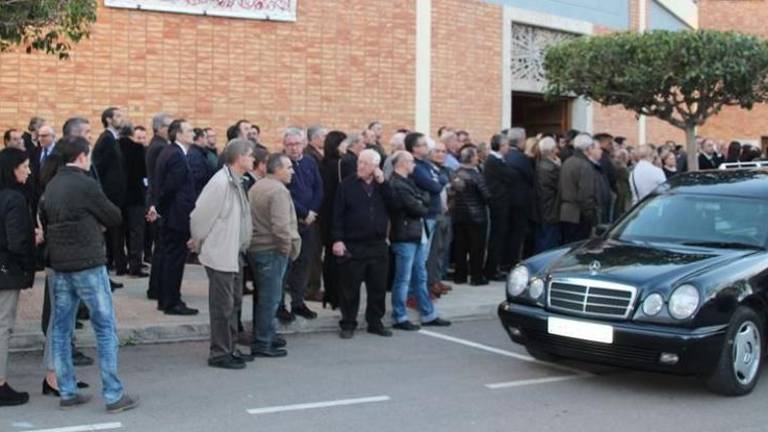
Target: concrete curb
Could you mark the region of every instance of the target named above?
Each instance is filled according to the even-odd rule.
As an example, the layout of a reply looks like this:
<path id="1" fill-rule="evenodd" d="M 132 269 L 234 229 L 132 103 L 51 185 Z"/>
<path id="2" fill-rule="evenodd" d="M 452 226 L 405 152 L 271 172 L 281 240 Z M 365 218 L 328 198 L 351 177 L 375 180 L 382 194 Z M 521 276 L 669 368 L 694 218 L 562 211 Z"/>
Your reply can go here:
<path id="1" fill-rule="evenodd" d="M 186 322 L 158 325 L 118 327 L 118 335 L 122 346 L 171 343 L 209 340 L 210 330 L 208 322 L 202 323 L 199 318 L 194 322 Z M 498 303 L 492 304 L 478 304 L 468 305 L 464 304 L 448 305 L 440 308 L 440 317 L 454 321 L 470 321 L 496 318 L 496 310 Z M 280 325 L 278 332 L 282 334 L 313 333 L 338 331 L 338 316 L 323 315 L 314 320 L 308 320 L 298 317 L 296 321 L 288 325 Z M 39 351 L 43 349 L 45 338 L 39 329 L 27 328 L 16 328 L 11 337 L 10 349 L 14 352 Z M 84 322 L 85 328 L 77 332 L 78 346 L 91 347 L 96 346 L 94 334 L 88 322 Z M 364 314 L 360 314 L 358 321 L 361 328 L 365 328 Z M 388 316 L 384 325 L 392 325 Z M 419 322 L 416 314 L 412 315 L 414 322 Z M 250 322 L 244 321 L 245 328 L 249 328 Z"/>

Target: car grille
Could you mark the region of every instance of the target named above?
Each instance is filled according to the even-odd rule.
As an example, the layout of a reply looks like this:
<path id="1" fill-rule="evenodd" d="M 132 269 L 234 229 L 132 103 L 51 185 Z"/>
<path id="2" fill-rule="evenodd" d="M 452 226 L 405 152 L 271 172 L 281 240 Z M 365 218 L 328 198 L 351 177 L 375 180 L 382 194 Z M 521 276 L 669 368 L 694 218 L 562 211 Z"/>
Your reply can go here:
<path id="1" fill-rule="evenodd" d="M 606 344 L 575 339 L 549 334 L 545 331 L 538 331 L 529 329 L 525 332 L 530 342 L 545 347 L 546 351 L 567 357 L 617 364 L 630 364 L 640 366 L 652 366 L 658 363 L 660 352 L 652 349 L 616 344 Z"/>
<path id="2" fill-rule="evenodd" d="M 637 291 L 634 287 L 608 282 L 585 279 L 555 279 L 550 282 L 548 293 L 548 305 L 551 309 L 572 312 L 580 315 L 619 318 L 627 318 L 631 312 Z"/>

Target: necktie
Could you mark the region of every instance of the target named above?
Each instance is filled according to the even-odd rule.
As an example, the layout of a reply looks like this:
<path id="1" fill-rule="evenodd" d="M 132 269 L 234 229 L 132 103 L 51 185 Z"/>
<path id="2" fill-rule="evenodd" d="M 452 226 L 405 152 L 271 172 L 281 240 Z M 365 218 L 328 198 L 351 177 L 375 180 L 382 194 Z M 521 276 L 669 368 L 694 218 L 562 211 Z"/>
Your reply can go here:
<path id="1" fill-rule="evenodd" d="M 49 154 L 49 148 L 44 148 L 43 151 L 41 161 L 41 166 L 44 164 Z"/>

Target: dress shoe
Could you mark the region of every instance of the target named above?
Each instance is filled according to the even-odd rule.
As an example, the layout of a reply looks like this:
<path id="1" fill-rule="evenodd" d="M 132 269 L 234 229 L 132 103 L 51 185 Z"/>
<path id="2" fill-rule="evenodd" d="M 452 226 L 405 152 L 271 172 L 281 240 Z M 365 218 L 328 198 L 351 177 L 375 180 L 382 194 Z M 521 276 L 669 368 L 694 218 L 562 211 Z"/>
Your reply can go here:
<path id="1" fill-rule="evenodd" d="M 366 331 L 368 333 L 384 337 L 389 337 L 393 336 L 392 331 L 381 326 L 382 327 L 368 327 Z"/>
<path id="2" fill-rule="evenodd" d="M 283 338 L 279 336 L 275 336 L 272 341 L 271 346 L 273 348 L 285 348 L 287 345 L 287 341 Z"/>
<path id="3" fill-rule="evenodd" d="M 276 348 L 272 348 L 264 351 L 264 349 L 254 350 L 250 354 L 255 357 L 268 358 L 273 358 L 286 357 L 288 352 L 284 349 Z"/>
<path id="4" fill-rule="evenodd" d="M 235 370 L 244 369 L 246 366 L 244 360 L 235 358 L 235 357 L 230 355 L 226 355 L 218 358 L 208 360 L 208 366 L 211 367 L 225 369 Z"/>
<path id="5" fill-rule="evenodd" d="M 106 405 L 106 411 L 111 414 L 118 413 L 130 410 L 136 408 L 139 404 L 139 397 L 136 395 L 128 395 L 124 394 L 121 399 L 114 403 Z"/>
<path id="6" fill-rule="evenodd" d="M 150 275 L 142 270 L 134 270 L 136 271 L 132 271 L 129 273 L 131 277 L 138 278 L 146 278 Z"/>
<path id="7" fill-rule="evenodd" d="M 110 286 L 112 290 L 124 288 L 124 284 L 114 281 L 111 278 L 110 281 Z"/>
<path id="8" fill-rule="evenodd" d="M 422 326 L 429 327 L 447 327 L 451 325 L 451 322 L 447 320 L 442 319 L 438 317 L 433 320 L 426 322 L 422 322 Z"/>
<path id="9" fill-rule="evenodd" d="M 183 304 L 178 304 L 178 305 L 165 309 L 164 312 L 167 315 L 190 316 L 197 315 L 199 311 L 196 309 L 190 308 Z"/>
<path id="10" fill-rule="evenodd" d="M 292 314 L 300 316 L 308 320 L 312 320 L 317 318 L 317 314 L 306 306 L 306 304 L 302 304 L 301 306 L 296 307 L 292 307 L 291 312 Z"/>
<path id="11" fill-rule="evenodd" d="M 290 323 L 294 321 L 295 321 L 295 315 L 287 310 L 287 308 L 283 305 L 281 305 L 278 309 L 276 313 L 276 316 L 281 322 L 286 323 Z"/>
<path id="12" fill-rule="evenodd" d="M 463 285 L 467 283 L 467 278 L 465 277 L 454 277 L 453 281 L 454 283 L 459 285 Z"/>
<path id="13" fill-rule="evenodd" d="M 73 365 L 79 367 L 90 366 L 95 363 L 94 359 L 84 354 L 80 351 L 75 350 L 73 354 Z"/>
<path id="14" fill-rule="evenodd" d="M 25 392 L 18 392 L 11 388 L 7 382 L 0 387 L 0 406 L 16 406 L 26 404 L 29 400 L 29 394 Z"/>
<path id="15" fill-rule="evenodd" d="M 443 291 L 437 283 L 434 283 L 430 288 L 430 294 L 434 296 L 439 299 L 440 297 L 443 293 Z"/>
<path id="16" fill-rule="evenodd" d="M 342 329 L 339 334 L 340 339 L 352 339 L 354 336 L 354 330 L 350 329 Z"/>
<path id="17" fill-rule="evenodd" d="M 236 349 L 234 353 L 232 355 L 236 358 L 243 360 L 245 362 L 253 362 L 255 358 L 255 357 L 249 354 L 244 353 L 239 350 Z"/>
<path id="18" fill-rule="evenodd" d="M 453 287 L 450 285 L 445 284 L 442 282 L 438 282 L 438 284 L 443 292 L 444 293 L 446 293 L 453 290 Z"/>
<path id="19" fill-rule="evenodd" d="M 76 407 L 88 403 L 91 399 L 91 395 L 84 395 L 78 394 L 73 397 L 69 399 L 61 399 L 59 403 L 60 409 L 68 409 Z"/>
<path id="20" fill-rule="evenodd" d="M 399 330 L 410 331 L 416 331 L 420 330 L 420 326 L 416 325 L 409 321 L 405 321 L 403 322 L 394 324 L 392 327 L 395 329 Z"/>
<path id="21" fill-rule="evenodd" d="M 471 285 L 474 286 L 484 286 L 489 284 L 489 281 L 485 278 L 476 278 L 471 281 Z"/>
<path id="22" fill-rule="evenodd" d="M 48 384 L 47 380 L 44 379 L 42 386 L 42 394 L 46 396 L 51 396 L 60 397 L 59 391 Z M 76 384 L 77 388 L 80 389 L 89 388 L 90 386 L 84 382 L 78 381 Z"/>

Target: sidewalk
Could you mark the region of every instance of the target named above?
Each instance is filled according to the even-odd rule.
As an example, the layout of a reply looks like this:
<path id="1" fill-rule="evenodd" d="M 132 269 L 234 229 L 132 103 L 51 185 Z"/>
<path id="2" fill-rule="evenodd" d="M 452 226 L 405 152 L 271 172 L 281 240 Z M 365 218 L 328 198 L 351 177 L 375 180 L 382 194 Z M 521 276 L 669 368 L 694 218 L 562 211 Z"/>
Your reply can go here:
<path id="1" fill-rule="evenodd" d="M 208 285 L 204 269 L 197 265 L 188 265 L 185 270 L 182 292 L 183 299 L 189 306 L 201 310 L 197 316 L 189 317 L 168 316 L 156 310 L 156 302 L 145 298 L 148 279 L 112 278 L 124 283 L 125 287 L 114 292 L 114 302 L 121 344 L 145 344 L 203 340 L 209 338 Z M 464 285 L 454 286 L 454 290 L 436 302 L 441 317 L 451 320 L 489 319 L 495 317 L 496 307 L 504 298 L 504 283 L 492 282 L 489 286 L 475 287 Z M 43 300 L 44 274 L 38 272 L 34 288 L 22 291 L 16 325 L 11 341 L 11 350 L 16 351 L 26 351 L 41 350 L 44 342 L 40 321 Z M 296 321 L 279 329 L 280 333 L 302 333 L 338 330 L 339 310 L 323 309 L 320 303 L 308 302 L 309 307 L 320 315 L 314 321 L 297 317 Z M 95 346 L 94 336 L 87 320 L 83 329 L 76 332 L 79 346 Z M 245 296 L 243 307 L 243 319 L 245 326 L 249 329 L 252 313 L 252 296 Z M 364 326 L 364 287 L 359 323 Z M 418 315 L 411 311 L 414 322 L 418 322 Z M 387 313 L 385 324 L 389 325 L 389 315 Z M 388 298 L 387 307 L 389 313 L 390 305 Z"/>

